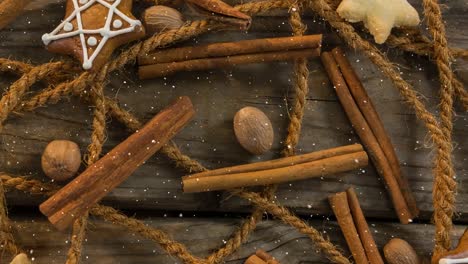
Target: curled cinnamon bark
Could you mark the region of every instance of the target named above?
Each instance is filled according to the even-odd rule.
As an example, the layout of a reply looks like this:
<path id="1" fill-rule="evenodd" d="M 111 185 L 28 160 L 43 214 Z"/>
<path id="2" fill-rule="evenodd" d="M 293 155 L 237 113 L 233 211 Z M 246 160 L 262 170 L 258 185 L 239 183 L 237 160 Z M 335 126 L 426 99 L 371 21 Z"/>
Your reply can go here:
<path id="1" fill-rule="evenodd" d="M 219 21 L 224 22 L 238 26 L 240 30 L 245 30 L 249 28 L 251 23 L 251 17 L 235 9 L 231 6 L 227 4 L 220 0 L 186 0 L 190 7 L 196 12 L 210 19 Z"/>

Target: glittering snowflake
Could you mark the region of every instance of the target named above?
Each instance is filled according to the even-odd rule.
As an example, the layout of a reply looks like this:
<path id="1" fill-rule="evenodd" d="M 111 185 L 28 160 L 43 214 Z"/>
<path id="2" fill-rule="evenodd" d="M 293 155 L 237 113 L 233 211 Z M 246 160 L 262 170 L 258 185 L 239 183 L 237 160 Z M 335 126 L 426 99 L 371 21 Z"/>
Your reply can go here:
<path id="1" fill-rule="evenodd" d="M 74 11 L 58 26 L 50 33 L 42 35 L 43 44 L 48 45 L 51 41 L 78 36 L 79 36 L 83 53 L 83 69 L 89 69 L 92 67 L 94 59 L 96 58 L 108 40 L 116 36 L 128 33 L 133 32 L 137 26 L 141 26 L 141 22 L 138 20 L 132 19 L 120 11 L 117 7 L 121 2 L 123 0 L 72 0 Z M 99 4 L 109 9 L 103 27 L 95 29 L 84 29 L 81 17 L 81 12 L 83 12 L 95 4 Z M 94 52 L 92 54 L 88 54 L 88 46 L 94 48 Z M 92 36 L 97 34 L 101 35 L 103 39 L 99 40 L 96 37 Z M 72 23 L 76 19 L 77 28 L 76 29 Z M 126 21 L 129 25 L 125 28 L 123 21 Z"/>

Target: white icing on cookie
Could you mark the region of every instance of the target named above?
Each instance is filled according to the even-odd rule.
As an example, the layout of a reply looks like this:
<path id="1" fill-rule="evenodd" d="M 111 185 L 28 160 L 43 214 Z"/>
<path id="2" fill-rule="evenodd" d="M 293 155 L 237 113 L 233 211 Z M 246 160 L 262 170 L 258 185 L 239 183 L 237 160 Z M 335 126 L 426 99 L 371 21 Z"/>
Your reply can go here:
<path id="1" fill-rule="evenodd" d="M 68 32 L 73 30 L 73 24 L 69 22 L 68 22 L 66 23 L 65 24 L 63 28 L 65 32 L 66 31 Z"/>
<path id="2" fill-rule="evenodd" d="M 87 41 L 87 44 L 91 46 L 96 46 L 98 41 L 97 40 L 95 37 L 89 37 Z"/>
<path id="3" fill-rule="evenodd" d="M 117 19 L 113 21 L 113 27 L 116 28 L 121 28 L 123 26 L 123 22 L 119 19 Z"/>
<path id="4" fill-rule="evenodd" d="M 107 0 L 113 4 L 111 4 L 104 0 L 73 0 L 74 11 L 58 26 L 50 33 L 42 35 L 43 44 L 48 45 L 51 41 L 72 37 L 79 35 L 83 53 L 83 68 L 87 70 L 91 68 L 95 59 L 101 51 L 107 40 L 113 37 L 135 31 L 137 26 L 141 26 L 141 22 L 138 20 L 132 19 L 121 12 L 117 7 L 120 4 L 121 0 Z M 95 3 L 101 4 L 109 9 L 106 19 L 104 27 L 97 29 L 84 29 L 81 17 L 81 12 L 87 9 Z M 97 45 L 92 55 L 89 57 L 87 45 L 93 46 Z M 90 34 L 100 34 L 103 38 L 98 42 L 95 37 L 86 37 Z M 78 28 L 73 31 L 73 26 L 70 22 L 76 19 L 77 25 Z M 129 25 L 128 27 L 122 28 L 123 24 L 122 20 L 126 21 Z M 119 30 L 111 30 L 111 23 L 114 28 Z M 114 15 L 120 18 L 114 19 Z M 68 24 L 72 25 L 71 30 Z M 66 33 L 59 33 L 63 30 Z"/>

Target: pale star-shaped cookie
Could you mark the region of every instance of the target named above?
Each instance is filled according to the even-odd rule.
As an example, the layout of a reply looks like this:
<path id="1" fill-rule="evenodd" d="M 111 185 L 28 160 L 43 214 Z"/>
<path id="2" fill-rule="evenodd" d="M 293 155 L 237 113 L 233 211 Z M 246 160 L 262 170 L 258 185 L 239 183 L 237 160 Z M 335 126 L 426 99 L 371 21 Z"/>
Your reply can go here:
<path id="1" fill-rule="evenodd" d="M 338 14 L 344 19 L 350 22 L 363 22 L 366 27 L 374 37 L 375 42 L 379 44 L 384 43 L 390 34 L 393 27 L 410 26 L 417 26 L 420 21 L 417 11 L 405 0 L 343 0 L 337 9 Z"/>
<path id="2" fill-rule="evenodd" d="M 465 229 L 465 231 L 461 238 L 460 237 L 459 242 L 456 248 L 443 254 L 440 258 L 438 262 L 438 264 L 449 264 L 468 263 L 468 229 Z M 437 263 L 436 259 L 437 261 L 438 256 L 433 256 L 433 260 L 432 263 Z"/>

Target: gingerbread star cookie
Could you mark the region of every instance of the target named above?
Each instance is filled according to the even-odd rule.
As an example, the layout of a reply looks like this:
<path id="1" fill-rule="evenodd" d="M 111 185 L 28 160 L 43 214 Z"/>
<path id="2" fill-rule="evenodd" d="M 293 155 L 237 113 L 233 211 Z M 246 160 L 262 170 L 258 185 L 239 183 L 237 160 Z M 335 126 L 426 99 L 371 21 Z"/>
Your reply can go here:
<path id="1" fill-rule="evenodd" d="M 140 21 L 136 19 L 131 13 L 132 5 L 132 0 L 67 0 L 65 18 L 60 25 L 51 32 L 42 36 L 43 41 L 49 51 L 67 55 L 72 55 L 81 61 L 82 65 L 85 70 L 90 70 L 98 69 L 104 65 L 112 54 L 115 49 L 124 44 L 143 37 L 145 33 Z"/>

